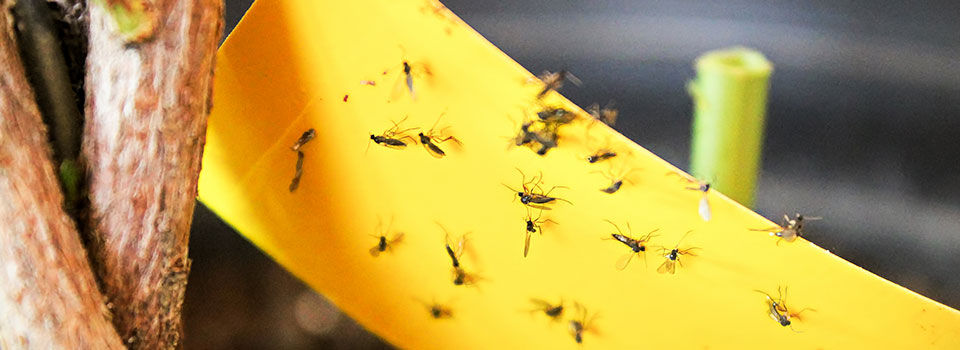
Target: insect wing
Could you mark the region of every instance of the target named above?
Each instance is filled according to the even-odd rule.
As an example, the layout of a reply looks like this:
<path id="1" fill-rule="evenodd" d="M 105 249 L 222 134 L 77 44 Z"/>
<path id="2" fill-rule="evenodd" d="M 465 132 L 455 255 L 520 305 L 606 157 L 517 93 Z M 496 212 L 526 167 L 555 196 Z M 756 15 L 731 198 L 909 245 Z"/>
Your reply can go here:
<path id="1" fill-rule="evenodd" d="M 441 158 L 445 156 L 445 152 L 436 145 L 431 141 L 432 142 L 423 142 L 422 144 L 429 154 L 436 158 Z"/>
<path id="2" fill-rule="evenodd" d="M 668 259 L 667 259 L 658 267 L 657 272 L 660 273 L 667 273 L 674 274 L 675 272 L 675 268 L 676 262 L 672 260 Z"/>
<path id="3" fill-rule="evenodd" d="M 386 147 L 394 149 L 404 149 L 407 145 L 406 143 L 399 139 L 391 138 L 385 138 L 380 144 Z"/>
<path id="4" fill-rule="evenodd" d="M 405 74 L 401 69 L 400 73 L 392 87 L 389 101 L 398 101 L 403 98 L 403 96 L 407 94 L 408 87 L 406 86 L 406 82 L 407 78 L 411 78 L 411 86 L 412 84 L 412 76 Z M 412 92 L 411 97 L 412 99 Z"/>
<path id="5" fill-rule="evenodd" d="M 711 218 L 711 212 L 707 195 L 705 193 L 699 203 L 698 210 L 699 216 L 705 221 L 709 221 Z"/>
<path id="6" fill-rule="evenodd" d="M 379 256 L 381 252 L 379 248 L 379 245 L 376 245 L 369 250 L 370 255 L 374 257 L 378 257 Z"/>
<path id="7" fill-rule="evenodd" d="M 633 256 L 637 254 L 634 253 L 630 253 L 625 255 L 618 259 L 616 266 L 618 270 L 624 270 L 628 265 L 632 259 Z"/>
<path id="8" fill-rule="evenodd" d="M 523 253 L 523 257 L 527 257 L 529 249 L 531 235 L 529 231 L 525 231 L 525 239 Z"/>
<path id="9" fill-rule="evenodd" d="M 408 73 L 403 75 L 405 75 L 405 82 L 408 90 L 410 94 L 412 100 L 416 100 L 416 96 L 414 87 L 413 82 L 413 75 Z"/>
<path id="10" fill-rule="evenodd" d="M 387 249 L 389 250 L 391 246 L 398 244 L 402 242 L 404 237 L 404 233 L 397 233 L 392 239 L 388 241 L 388 247 Z"/>

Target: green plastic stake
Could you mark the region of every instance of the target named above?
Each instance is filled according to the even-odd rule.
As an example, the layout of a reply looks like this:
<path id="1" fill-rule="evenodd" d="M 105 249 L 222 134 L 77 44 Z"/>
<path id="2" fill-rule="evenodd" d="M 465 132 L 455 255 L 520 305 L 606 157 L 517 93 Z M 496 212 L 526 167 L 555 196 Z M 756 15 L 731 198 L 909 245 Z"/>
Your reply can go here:
<path id="1" fill-rule="evenodd" d="M 686 86 L 694 101 L 694 115 L 692 133 L 690 173 L 699 179 L 710 182 L 712 187 L 748 207 L 752 206 L 761 157 L 769 81 L 773 68 L 771 63 L 759 52 L 748 48 L 737 47 L 708 52 L 697 59 L 695 65 L 697 77 Z"/>

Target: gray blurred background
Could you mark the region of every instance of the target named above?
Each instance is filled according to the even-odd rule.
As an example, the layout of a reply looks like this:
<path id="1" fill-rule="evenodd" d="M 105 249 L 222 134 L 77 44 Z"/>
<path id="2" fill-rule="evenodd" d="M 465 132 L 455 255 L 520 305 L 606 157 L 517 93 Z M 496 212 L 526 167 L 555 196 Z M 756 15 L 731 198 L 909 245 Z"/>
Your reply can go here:
<path id="1" fill-rule="evenodd" d="M 960 0 L 906 2 L 854 0 L 772 2 L 756 0 L 739 0 L 722 2 L 622 0 L 584 1 L 536 0 L 447 0 L 445 5 L 531 72 L 568 68 L 584 81 L 584 87 L 565 87 L 563 94 L 581 106 L 615 99 L 622 113 L 616 129 L 682 169 L 688 161 L 692 104 L 683 85 L 694 76 L 692 61 L 704 51 L 740 44 L 762 51 L 775 65 L 769 100 L 767 135 L 756 209 L 770 219 L 797 212 L 825 218 L 808 226 L 806 238 L 867 270 L 951 306 L 960 308 L 960 180 Z M 202 206 L 197 207 L 190 248 L 194 262 L 185 304 L 187 348 L 380 348 L 389 347 L 310 291 Z M 227 31 L 231 29 L 253 1 L 227 0 Z"/>

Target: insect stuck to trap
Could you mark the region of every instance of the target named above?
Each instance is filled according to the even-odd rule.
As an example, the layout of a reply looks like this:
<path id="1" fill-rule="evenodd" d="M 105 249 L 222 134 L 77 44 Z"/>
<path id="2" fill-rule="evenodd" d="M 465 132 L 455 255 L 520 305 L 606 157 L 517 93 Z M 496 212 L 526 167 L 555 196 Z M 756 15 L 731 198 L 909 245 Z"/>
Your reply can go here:
<path id="1" fill-rule="evenodd" d="M 557 304 L 553 304 L 549 302 L 539 299 L 533 298 L 529 301 L 534 305 L 534 309 L 530 312 L 538 313 L 542 313 L 548 317 L 553 321 L 558 321 L 562 318 L 564 311 L 564 304 L 562 300 Z"/>
<path id="2" fill-rule="evenodd" d="M 527 182 L 526 177 L 520 169 L 516 169 L 522 175 L 522 191 L 513 188 L 508 185 L 502 184 L 507 188 L 516 193 L 519 198 L 521 203 L 527 206 L 543 210 L 551 210 L 546 206 L 560 200 L 571 204 L 573 203 L 561 198 L 548 196 L 552 191 L 559 188 L 567 188 L 562 186 L 555 186 L 545 193 L 543 191 L 541 186 L 543 177 L 542 173 L 528 181 Z"/>
<path id="3" fill-rule="evenodd" d="M 632 230 L 629 223 L 627 223 L 628 233 L 624 234 L 615 223 L 609 220 L 604 220 L 613 225 L 618 232 L 611 234 L 612 239 L 617 241 L 625 245 L 632 250 L 631 252 L 625 255 L 618 260 L 616 266 L 618 270 L 624 270 L 635 255 L 643 255 L 645 264 L 646 267 L 646 257 L 645 253 L 648 247 L 647 245 L 653 237 L 656 237 L 655 232 L 659 231 L 659 229 L 654 229 L 643 236 L 638 238 L 632 238 Z"/>
<path id="4" fill-rule="evenodd" d="M 539 232 L 540 236 L 543 233 L 542 224 L 549 223 L 557 223 L 550 219 L 546 219 L 540 220 L 544 210 L 541 210 L 536 218 L 533 218 L 531 214 L 528 209 L 527 215 L 525 219 L 525 230 L 524 234 L 525 236 L 523 250 L 523 256 L 527 257 L 529 251 L 530 241 L 532 234 Z"/>
<path id="5" fill-rule="evenodd" d="M 619 113 L 617 109 L 613 107 L 615 102 L 609 102 L 602 108 L 596 103 L 588 107 L 587 111 L 591 116 L 595 120 L 602 122 L 607 125 L 613 127 L 617 119 Z"/>
<path id="6" fill-rule="evenodd" d="M 560 89 L 563 85 L 565 81 L 569 81 L 578 86 L 582 85 L 581 80 L 566 70 L 561 70 L 556 72 L 545 71 L 538 77 L 543 84 L 541 91 L 536 95 L 537 99 L 542 99 L 549 91 L 553 90 L 555 91 Z"/>
<path id="7" fill-rule="evenodd" d="M 800 310 L 801 311 L 794 312 L 789 309 L 786 303 L 786 297 L 787 291 L 786 287 L 778 287 L 778 298 L 774 299 L 768 293 L 758 290 L 755 291 L 764 295 L 767 307 L 766 311 L 768 316 L 778 323 L 781 327 L 789 327 L 795 332 L 800 332 L 793 328 L 794 320 L 801 320 L 800 315 L 806 311 L 817 311 L 808 307 Z"/>
<path id="8" fill-rule="evenodd" d="M 466 243 L 466 234 L 457 239 L 455 243 L 452 242 L 450 236 L 445 227 L 437 223 L 445 233 L 445 250 L 452 262 L 453 284 L 456 285 L 474 285 L 479 279 L 476 275 L 467 272 L 461 264 L 462 262 L 461 258 L 463 254 Z"/>
<path id="9" fill-rule="evenodd" d="M 787 215 L 783 215 L 783 225 L 765 229 L 751 229 L 751 231 L 756 231 L 769 232 L 778 238 L 777 245 L 782 241 L 793 242 L 797 238 L 802 236 L 804 225 L 806 220 L 820 220 L 820 217 L 806 217 L 798 213 L 797 212 L 794 219 L 790 219 Z"/>
<path id="10" fill-rule="evenodd" d="M 669 172 L 668 175 L 673 175 L 681 177 L 686 182 L 690 184 L 694 184 L 697 186 L 690 186 L 686 187 L 687 190 L 691 190 L 701 192 L 702 194 L 698 203 L 698 215 L 705 221 L 710 221 L 711 217 L 711 210 L 709 202 L 709 193 L 711 189 L 710 183 L 700 180 L 693 180 L 685 177 L 678 172 Z"/>
<path id="11" fill-rule="evenodd" d="M 452 141 L 458 145 L 463 145 L 458 139 L 453 136 L 448 136 L 444 137 L 444 132 L 450 127 L 446 127 L 436 130 L 437 125 L 445 113 L 442 113 L 433 126 L 426 133 L 422 132 L 418 134 L 420 142 L 424 147 L 428 153 L 436 158 L 442 158 L 447 154 L 438 145 L 447 141 Z"/>
<path id="12" fill-rule="evenodd" d="M 661 252 L 666 253 L 664 254 L 665 260 L 657 269 L 657 273 L 664 273 L 675 274 L 677 264 L 679 264 L 682 268 L 683 264 L 680 257 L 684 255 L 697 256 L 692 251 L 701 248 L 697 247 L 692 247 L 680 249 L 678 245 L 693 231 L 687 231 L 674 248 L 670 249 L 665 248 L 661 248 Z"/>
<path id="13" fill-rule="evenodd" d="M 618 176 L 611 171 L 613 170 L 609 170 L 606 172 L 594 171 L 591 173 L 600 173 L 610 181 L 609 185 L 605 188 L 601 188 L 600 191 L 609 194 L 613 194 L 619 191 L 622 186 L 625 182 L 630 183 L 627 179 L 627 175 L 637 169 L 632 169 L 625 172 Z"/>
<path id="14" fill-rule="evenodd" d="M 578 115 L 563 108 L 546 108 L 536 113 L 541 122 L 545 124 L 549 128 L 557 129 L 560 126 L 570 124 Z"/>
<path id="15" fill-rule="evenodd" d="M 294 192 L 299 186 L 303 174 L 303 170 L 305 155 L 301 148 L 316 137 L 316 129 L 310 128 L 301 135 L 291 148 L 291 150 L 297 153 L 297 159 L 295 167 L 295 174 L 291 181 L 290 185 L 288 187 L 289 192 Z"/>
<path id="16" fill-rule="evenodd" d="M 431 318 L 436 319 L 448 319 L 453 317 L 453 312 L 451 308 L 442 304 L 435 302 L 428 303 L 421 301 L 418 299 L 414 299 L 419 303 L 423 305 L 426 309 Z"/>
<path id="17" fill-rule="evenodd" d="M 584 334 L 590 332 L 595 332 L 593 324 L 597 315 L 595 314 L 588 317 L 588 313 L 585 307 L 578 303 L 574 303 L 574 307 L 577 311 L 577 318 L 569 320 L 569 330 L 576 343 L 582 344 L 584 340 Z"/>
<path id="18" fill-rule="evenodd" d="M 378 223 L 378 235 L 371 235 L 378 240 L 377 244 L 369 250 L 370 256 L 377 257 L 382 253 L 389 252 L 400 243 L 401 243 L 404 236 L 403 232 L 396 233 L 390 238 L 386 237 L 392 226 L 393 220 L 392 218 L 390 223 L 385 231 L 381 231 L 379 230 L 382 223 Z"/>
<path id="19" fill-rule="evenodd" d="M 369 139 L 375 143 L 389 148 L 398 149 L 403 149 L 408 145 L 407 142 L 416 143 L 416 139 L 409 135 L 406 135 L 407 132 L 418 129 L 416 127 L 400 130 L 400 124 L 407 120 L 406 116 L 398 122 L 390 122 L 394 124 L 379 135 L 374 134 L 370 134 Z M 404 142 L 405 139 L 410 141 Z"/>
<path id="20" fill-rule="evenodd" d="M 295 152 L 300 151 L 302 147 L 310 141 L 315 138 L 316 134 L 315 128 L 310 128 L 301 135 L 291 148 L 291 150 Z"/>
<path id="21" fill-rule="evenodd" d="M 586 158 L 588 162 L 592 164 L 595 163 L 610 159 L 617 156 L 618 154 L 612 150 L 606 149 L 601 149 Z"/>
<path id="22" fill-rule="evenodd" d="M 433 75 L 427 64 L 410 61 L 403 57 L 399 66 L 402 72 L 394 86 L 391 94 L 390 101 L 399 100 L 405 90 L 409 93 L 410 99 L 416 101 L 417 97 L 417 90 L 415 87 L 415 78 L 419 81 Z M 389 74 L 390 69 L 383 71 L 383 75 Z M 405 52 L 401 55 L 405 57 Z M 402 47 L 400 51 L 404 51 Z"/>

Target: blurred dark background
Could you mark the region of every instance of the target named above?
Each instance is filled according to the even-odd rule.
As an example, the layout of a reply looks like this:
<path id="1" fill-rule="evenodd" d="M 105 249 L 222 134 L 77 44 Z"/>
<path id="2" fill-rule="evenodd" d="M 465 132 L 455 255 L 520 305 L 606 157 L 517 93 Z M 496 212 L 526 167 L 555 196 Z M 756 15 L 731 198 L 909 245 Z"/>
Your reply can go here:
<path id="1" fill-rule="evenodd" d="M 620 110 L 619 131 L 672 163 L 687 168 L 692 103 L 683 86 L 694 75 L 692 60 L 705 51 L 735 45 L 749 46 L 763 52 L 775 64 L 769 99 L 767 135 L 756 209 L 776 222 L 782 214 L 798 212 L 825 218 L 809 225 L 806 238 L 838 255 L 881 276 L 948 305 L 960 308 L 960 180 L 960 2 L 954 0 L 911 2 L 853 0 L 772 2 L 756 0 L 737 0 L 724 2 L 623 0 L 576 2 L 556 0 L 447 0 L 445 5 L 531 72 L 568 68 L 586 83 L 582 87 L 568 86 L 562 93 L 581 106 L 615 99 Z M 187 348 L 377 348 L 388 347 L 307 288 L 200 205 L 195 216 L 190 249 L 194 263 L 185 304 Z M 228 33 L 253 1 L 227 0 Z"/>

